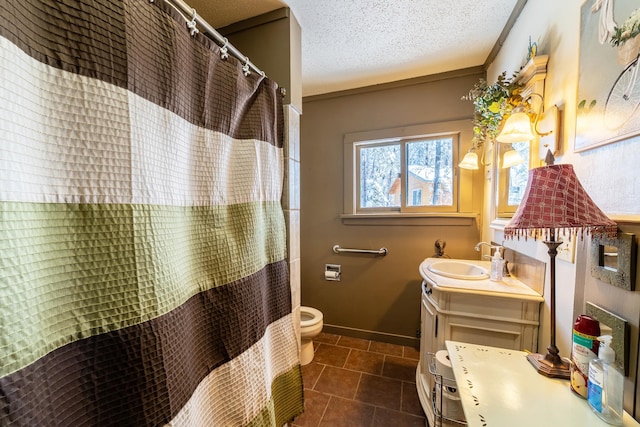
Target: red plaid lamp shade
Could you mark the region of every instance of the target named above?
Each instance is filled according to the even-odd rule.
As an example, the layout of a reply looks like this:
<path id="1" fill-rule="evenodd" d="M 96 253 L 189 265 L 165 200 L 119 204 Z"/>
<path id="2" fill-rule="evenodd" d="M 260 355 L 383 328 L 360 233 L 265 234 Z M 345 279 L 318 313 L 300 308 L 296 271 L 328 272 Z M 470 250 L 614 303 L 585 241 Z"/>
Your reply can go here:
<path id="1" fill-rule="evenodd" d="M 572 164 L 555 164 L 532 169 L 529 173 L 528 183 L 522 201 L 512 219 L 504 229 L 505 237 L 521 236 L 528 237 L 532 232 L 534 239 L 544 235 L 548 240 L 550 231 L 559 229 L 580 231 L 600 235 L 615 236 L 617 232 L 617 225 L 600 210 L 585 191 L 574 172 Z"/>

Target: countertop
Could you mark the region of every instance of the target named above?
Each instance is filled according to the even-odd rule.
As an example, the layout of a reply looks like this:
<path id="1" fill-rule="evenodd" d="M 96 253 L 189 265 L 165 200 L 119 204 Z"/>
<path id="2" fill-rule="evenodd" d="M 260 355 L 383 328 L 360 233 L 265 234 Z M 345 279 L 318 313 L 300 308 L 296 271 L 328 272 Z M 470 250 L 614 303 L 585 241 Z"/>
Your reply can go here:
<path id="1" fill-rule="evenodd" d="M 528 286 L 517 279 L 513 277 L 505 277 L 500 281 L 492 281 L 488 279 L 474 280 L 464 280 L 451 278 L 439 275 L 428 270 L 428 266 L 435 262 L 446 260 L 447 261 L 470 263 L 484 268 L 490 271 L 491 264 L 490 261 L 455 259 L 431 258 L 427 258 L 420 264 L 419 269 L 421 276 L 432 284 L 436 288 L 444 292 L 459 292 L 481 294 L 495 296 L 499 296 L 539 301 L 544 301 L 543 297 Z"/>

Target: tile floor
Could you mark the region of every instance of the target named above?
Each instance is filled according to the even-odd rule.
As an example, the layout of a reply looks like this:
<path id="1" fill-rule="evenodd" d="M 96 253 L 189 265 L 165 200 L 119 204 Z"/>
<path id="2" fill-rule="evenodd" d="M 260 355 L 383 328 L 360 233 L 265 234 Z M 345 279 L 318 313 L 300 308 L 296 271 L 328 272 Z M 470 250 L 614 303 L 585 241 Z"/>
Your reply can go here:
<path id="1" fill-rule="evenodd" d="M 426 426 L 425 417 L 418 398 L 415 382 L 415 372 L 419 357 L 419 350 L 409 347 L 330 334 L 322 333 L 314 341 L 315 353 L 314 360 L 309 364 L 302 367 L 304 387 L 305 412 L 293 421 L 292 426 L 301 427 L 390 427 L 399 427 Z"/>

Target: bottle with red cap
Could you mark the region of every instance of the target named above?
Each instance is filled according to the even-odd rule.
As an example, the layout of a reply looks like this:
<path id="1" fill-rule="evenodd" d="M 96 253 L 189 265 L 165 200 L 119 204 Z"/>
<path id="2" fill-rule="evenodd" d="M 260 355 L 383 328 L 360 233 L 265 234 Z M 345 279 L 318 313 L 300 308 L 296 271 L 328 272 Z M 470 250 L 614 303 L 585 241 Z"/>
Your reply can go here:
<path id="1" fill-rule="evenodd" d="M 573 334 L 570 369 L 570 377 L 571 389 L 580 396 L 586 399 L 589 368 L 589 362 L 597 357 L 599 344 L 598 338 L 600 335 L 600 326 L 598 320 L 586 315 L 580 315 L 576 320 L 573 327 Z"/>

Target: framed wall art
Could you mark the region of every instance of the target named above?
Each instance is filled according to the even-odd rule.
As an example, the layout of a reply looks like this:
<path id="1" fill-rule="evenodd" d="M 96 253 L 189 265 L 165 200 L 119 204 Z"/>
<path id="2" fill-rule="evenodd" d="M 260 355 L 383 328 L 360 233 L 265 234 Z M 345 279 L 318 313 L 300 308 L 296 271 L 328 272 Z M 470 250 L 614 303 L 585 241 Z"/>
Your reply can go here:
<path id="1" fill-rule="evenodd" d="M 640 77 L 638 55 L 640 47 L 640 35 L 634 34 L 640 31 L 640 10 L 637 0 L 586 0 L 581 7 L 579 69 L 577 99 L 575 151 L 579 152 L 640 134 Z"/>

